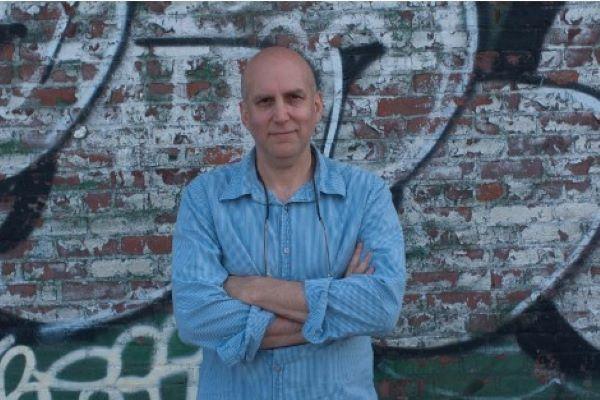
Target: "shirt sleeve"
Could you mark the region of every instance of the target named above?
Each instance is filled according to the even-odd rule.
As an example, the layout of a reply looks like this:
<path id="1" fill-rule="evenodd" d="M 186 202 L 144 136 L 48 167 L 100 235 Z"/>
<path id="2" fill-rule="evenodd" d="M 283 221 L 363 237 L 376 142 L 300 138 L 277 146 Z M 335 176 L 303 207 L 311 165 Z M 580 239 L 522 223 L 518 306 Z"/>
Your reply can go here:
<path id="1" fill-rule="evenodd" d="M 172 294 L 175 318 L 181 340 L 188 344 L 214 349 L 225 363 L 229 365 L 244 361 L 251 361 L 258 350 L 268 326 L 276 316 L 258 307 L 251 306 L 229 296 L 222 286 L 229 275 L 220 262 L 222 252 L 218 242 L 205 190 L 196 186 L 193 197 L 188 186 L 183 192 L 173 239 L 172 286 Z"/>
<path id="2" fill-rule="evenodd" d="M 365 249 L 372 252 L 371 265 L 375 267 L 375 273 L 371 275 L 353 275 L 344 279 L 325 278 L 306 280 L 304 284 L 304 292 L 308 310 L 308 315 L 303 328 L 303 335 L 311 343 L 322 343 L 329 340 L 358 335 L 380 335 L 393 331 L 400 313 L 406 280 L 405 263 L 405 250 L 403 236 L 397 213 L 393 205 L 390 191 L 383 181 L 379 180 L 377 185 L 369 195 L 359 233 L 359 240 L 363 241 Z"/>

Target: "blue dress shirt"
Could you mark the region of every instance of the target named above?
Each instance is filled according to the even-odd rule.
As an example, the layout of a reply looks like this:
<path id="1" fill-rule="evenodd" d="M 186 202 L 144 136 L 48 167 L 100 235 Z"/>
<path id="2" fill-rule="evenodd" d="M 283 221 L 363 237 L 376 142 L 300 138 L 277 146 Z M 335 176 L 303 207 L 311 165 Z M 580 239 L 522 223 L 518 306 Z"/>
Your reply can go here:
<path id="1" fill-rule="evenodd" d="M 312 179 L 301 186 L 285 204 L 269 191 L 270 213 L 268 224 L 268 261 L 271 277 L 303 282 L 308 314 L 302 332 L 308 344 L 268 350 L 258 349 L 267 327 L 275 317 L 273 313 L 231 298 L 222 286 L 229 275 L 265 275 L 263 245 L 266 204 L 263 188 L 255 171 L 255 152 L 254 148 L 242 161 L 214 169 L 197 177 L 183 191 L 174 236 L 172 276 L 174 312 L 180 337 L 185 343 L 203 347 L 198 399 L 283 399 L 287 400 L 332 399 L 377 399 L 373 381 L 373 356 L 370 335 L 383 335 L 394 328 L 400 312 L 405 282 L 405 260 L 403 235 L 388 187 L 381 179 L 368 172 L 324 157 L 318 152 L 315 176 L 321 214 L 327 230 L 331 270 L 328 263 L 323 230 L 317 216 Z M 358 241 L 364 242 L 364 252 L 371 251 L 375 274 L 343 276 Z"/>

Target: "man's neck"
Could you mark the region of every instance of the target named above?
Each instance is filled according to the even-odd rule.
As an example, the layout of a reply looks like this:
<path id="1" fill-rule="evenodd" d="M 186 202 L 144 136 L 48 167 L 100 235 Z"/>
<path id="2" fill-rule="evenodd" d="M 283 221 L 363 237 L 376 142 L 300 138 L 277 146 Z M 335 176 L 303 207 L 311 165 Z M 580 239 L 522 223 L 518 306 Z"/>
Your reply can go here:
<path id="1" fill-rule="evenodd" d="M 257 152 L 257 163 L 258 171 L 266 187 L 274 192 L 280 201 L 285 202 L 305 183 L 312 177 L 313 171 L 312 152 L 309 147 L 307 151 L 302 153 L 297 160 L 287 160 L 283 162 L 271 162 L 263 157 Z"/>

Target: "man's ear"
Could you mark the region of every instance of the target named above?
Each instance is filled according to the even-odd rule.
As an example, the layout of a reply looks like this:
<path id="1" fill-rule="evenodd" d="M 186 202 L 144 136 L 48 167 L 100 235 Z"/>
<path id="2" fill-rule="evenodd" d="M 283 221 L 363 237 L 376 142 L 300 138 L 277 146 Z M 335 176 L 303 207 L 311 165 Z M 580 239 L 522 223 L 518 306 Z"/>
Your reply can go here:
<path id="1" fill-rule="evenodd" d="M 315 92 L 315 111 L 318 115 L 317 118 L 317 122 L 321 120 L 323 112 L 324 106 L 323 99 L 322 95 L 320 91 Z"/>
<path id="2" fill-rule="evenodd" d="M 248 111 L 245 103 L 243 99 L 242 101 L 239 102 L 239 108 L 241 120 L 243 124 L 246 128 L 248 128 L 248 124 L 249 118 Z"/>

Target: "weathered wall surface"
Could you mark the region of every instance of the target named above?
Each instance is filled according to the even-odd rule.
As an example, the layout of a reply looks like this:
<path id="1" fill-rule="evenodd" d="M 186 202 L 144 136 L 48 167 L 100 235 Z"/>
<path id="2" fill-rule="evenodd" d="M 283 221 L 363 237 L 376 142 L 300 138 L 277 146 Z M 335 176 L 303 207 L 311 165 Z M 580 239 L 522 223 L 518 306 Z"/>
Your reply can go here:
<path id="1" fill-rule="evenodd" d="M 388 181 L 406 236 L 409 279 L 404 309 L 393 336 L 377 341 L 376 373 L 380 398 L 510 398 L 536 395 L 545 398 L 600 398 L 600 254 L 599 238 L 600 211 L 600 5 L 596 3 L 224 3 L 1 3 L 0 15 L 0 399 L 194 399 L 201 352 L 178 341 L 169 305 L 171 237 L 180 191 L 193 177 L 221 164 L 238 160 L 253 144 L 238 119 L 239 77 L 245 59 L 267 44 L 289 45 L 304 52 L 318 70 L 327 111 L 314 140 L 326 155 L 370 169 Z"/>

